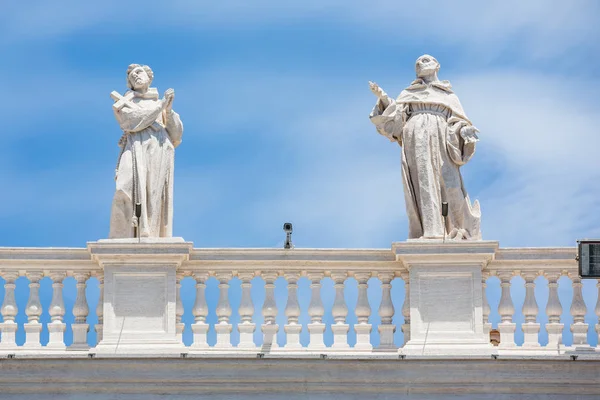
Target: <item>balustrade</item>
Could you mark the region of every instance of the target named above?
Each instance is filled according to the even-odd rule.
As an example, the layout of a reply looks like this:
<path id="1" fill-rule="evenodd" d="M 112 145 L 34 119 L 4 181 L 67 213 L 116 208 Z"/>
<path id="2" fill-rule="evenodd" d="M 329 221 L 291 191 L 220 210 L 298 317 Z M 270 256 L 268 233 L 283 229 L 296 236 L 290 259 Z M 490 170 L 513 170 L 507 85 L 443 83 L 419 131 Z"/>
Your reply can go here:
<path id="1" fill-rule="evenodd" d="M 402 314 L 404 318 L 404 323 L 402 326 L 402 331 L 404 335 L 404 346 L 410 339 L 410 287 L 409 274 L 405 272 L 401 274 L 401 276 L 405 283 L 405 295 L 402 308 Z"/>
<path id="2" fill-rule="evenodd" d="M 365 262 L 365 267 L 353 261 L 346 268 L 342 263 L 330 264 L 315 257 L 308 268 L 302 268 L 302 263 L 278 259 L 262 268 L 259 261 L 246 265 L 232 258 L 229 270 L 225 260 L 210 267 L 193 260 L 184 263 L 175 275 L 175 314 L 176 333 L 181 341 L 186 323 L 191 331 L 190 343 L 186 343 L 189 352 L 249 352 L 283 354 L 287 352 L 328 353 L 398 352 L 410 340 L 411 318 L 410 272 L 401 264 L 389 259 L 379 264 Z M 493 326 L 500 332 L 499 354 L 526 352 L 538 354 L 561 354 L 565 352 L 593 350 L 600 335 L 600 322 L 586 320 L 586 300 L 600 292 L 600 283 L 589 293 L 578 276 L 575 264 L 565 261 L 547 262 L 541 257 L 513 257 L 511 251 L 499 250 L 499 255 L 484 267 L 481 277 L 483 293 L 481 308 L 484 335 L 488 336 Z M 86 268 L 68 269 L 68 260 L 50 267 L 4 265 L 0 257 L 0 276 L 4 282 L 4 296 L 0 310 L 0 352 L 20 350 L 40 353 L 52 350 L 56 355 L 58 350 L 87 352 L 103 339 L 104 313 L 104 272 L 93 260 L 86 264 Z M 90 306 L 86 297 L 86 287 L 93 276 L 101 294 L 93 312 L 98 319 L 94 328 L 96 341 L 90 337 L 88 318 Z M 195 301 L 188 311 L 180 295 L 182 281 L 187 276 L 195 280 Z M 67 277 L 75 280 L 75 303 L 70 311 L 66 309 L 63 294 Z M 212 278 L 218 280 L 218 300 L 210 310 L 206 297 L 206 282 Z M 255 310 L 253 287 L 256 278 L 264 280 L 264 301 L 260 309 Z M 298 299 L 298 282 L 311 285 L 309 306 L 301 309 Z M 48 308 L 44 311 L 40 297 L 40 283 L 47 285 L 46 278 L 51 280 L 52 290 Z M 372 280 L 380 280 L 381 302 L 373 304 L 368 289 Z M 334 301 L 330 308 L 324 306 L 325 286 L 321 284 L 324 277 L 333 280 L 333 291 L 326 296 Z M 284 279 L 288 289 L 282 299 L 276 298 L 275 281 Z M 29 289 L 27 302 L 21 311 L 17 308 L 16 295 L 26 294 L 26 285 Z M 510 288 L 524 294 L 524 304 L 515 307 Z M 547 285 L 548 300 L 536 296 L 536 285 L 541 288 Z M 572 299 L 564 299 L 562 285 L 572 286 Z M 239 307 L 233 311 L 230 298 L 237 289 L 236 298 L 241 299 Z M 377 311 L 381 321 L 375 327 L 370 319 L 372 309 Z M 254 320 L 255 312 L 262 313 L 263 323 L 257 328 Z M 263 338 L 260 348 L 255 341 L 255 333 L 259 327 Z M 239 344 L 232 344 L 231 334 L 234 328 L 239 334 Z M 43 328 L 48 330 L 48 342 L 43 344 L 40 339 Z M 567 306 L 573 322 L 563 320 L 563 311 Z M 569 323 L 570 336 L 563 339 L 564 323 Z M 217 342 L 210 346 L 208 337 L 212 328 Z M 65 333 L 70 331 L 73 340 L 68 347 L 65 343 Z M 518 327 L 523 331 L 523 342 L 515 341 Z M 15 322 L 20 312 L 28 318 L 23 324 Z M 241 281 L 241 289 L 229 284 L 234 277 Z M 281 331 L 277 321 L 278 315 L 286 315 Z M 595 303 L 595 315 L 600 318 L 600 298 Z M 404 299 L 396 299 L 397 293 L 404 284 Z M 501 294 L 491 302 L 486 292 Z M 299 321 L 303 312 L 309 316 L 306 324 Z M 230 318 L 234 312 L 240 315 L 239 323 Z M 356 280 L 357 286 L 346 284 L 350 278 Z M 356 298 L 356 304 L 348 304 L 346 298 Z M 73 323 L 66 323 L 71 311 L 74 317 Z M 515 312 L 522 313 L 524 322 L 515 317 Z M 377 337 L 378 346 L 374 349 L 372 337 Z M 193 321 L 186 320 L 183 315 L 193 315 Z M 217 321 L 209 321 L 209 315 L 216 315 Z M 282 339 L 280 347 L 277 342 L 278 333 Z M 400 327 L 402 334 L 395 334 Z"/>
<path id="3" fill-rule="evenodd" d="M 543 353 L 556 354 L 565 352 L 593 350 L 588 342 L 588 332 L 589 324 L 585 323 L 586 305 L 584 301 L 583 286 L 574 262 L 568 267 L 570 263 L 566 261 L 556 260 L 547 261 L 542 268 L 536 263 L 531 261 L 530 256 L 526 256 L 523 260 L 516 260 L 506 261 L 502 258 L 490 264 L 491 275 L 496 275 L 500 282 L 501 294 L 498 310 L 500 321 L 497 326 L 501 336 L 499 348 L 506 354 L 532 353 L 539 354 Z M 525 282 L 525 297 L 521 312 L 525 321 L 520 325 L 523 332 L 523 343 L 517 343 L 515 339 L 515 332 L 517 325 L 514 318 L 515 310 L 510 292 L 516 276 L 522 277 Z M 568 284 L 572 287 L 572 296 L 569 312 L 573 319 L 570 329 L 572 336 L 572 345 L 566 346 L 563 336 L 564 324 L 561 320 L 563 312 L 563 304 L 569 299 L 559 297 L 559 285 Z M 548 321 L 544 326 L 538 322 L 540 311 L 535 293 L 537 279 L 539 284 L 548 285 L 548 295 L 545 311 Z M 547 342 L 542 345 L 539 338 L 544 329 L 547 336 Z M 509 254 L 518 252 L 517 248 L 512 250 Z M 587 296 L 592 296 L 591 291 Z M 541 253 L 542 249 L 536 250 Z"/>
<path id="4" fill-rule="evenodd" d="M 228 322 L 232 312 L 228 297 L 229 282 L 232 277 L 231 272 L 220 272 L 216 274 L 216 276 L 219 282 L 219 298 L 216 310 L 216 314 L 218 318 L 218 322 L 215 326 L 215 330 L 217 334 L 217 341 L 215 347 L 218 348 L 224 349 L 232 347 L 230 339 L 230 334 L 232 330 L 232 325 Z"/>
<path id="5" fill-rule="evenodd" d="M 288 294 L 287 303 L 285 308 L 285 312 L 288 322 L 285 326 L 284 329 L 287 339 L 284 348 L 290 350 L 302 348 L 300 341 L 300 334 L 303 326 L 299 324 L 300 309 L 297 296 L 298 285 L 297 284 L 300 275 L 300 271 L 294 271 L 283 274 L 288 282 Z"/>
<path id="6" fill-rule="evenodd" d="M 242 293 L 240 306 L 238 310 L 241 322 L 238 326 L 239 335 L 240 339 L 238 348 L 246 348 L 253 349 L 256 347 L 254 343 L 253 338 L 256 326 L 252 321 L 254 311 L 254 307 L 251 295 L 252 282 L 251 282 L 255 275 L 254 272 L 242 272 L 238 274 L 238 278 L 242 281 L 241 285 Z"/>
<path id="7" fill-rule="evenodd" d="M 72 325 L 73 335 L 73 341 L 70 348 L 74 350 L 86 350 L 90 348 L 87 342 L 87 334 L 90 326 L 86 322 L 86 320 L 89 310 L 86 298 L 86 282 L 90 275 L 88 272 L 77 272 L 73 275 L 76 280 L 76 288 L 77 292 L 75 304 L 73 308 L 73 313 L 75 317 L 75 321 Z"/>
<path id="8" fill-rule="evenodd" d="M 562 307 L 558 295 L 558 280 L 561 276 L 560 272 L 549 272 L 545 275 L 548 281 L 549 295 L 546 310 L 548 321 L 546 328 L 548 336 L 548 342 L 547 347 L 550 349 L 558 349 L 562 342 L 562 335 L 564 324 L 560 323 L 560 317 L 562 313 Z"/>
<path id="9" fill-rule="evenodd" d="M 65 311 L 63 297 L 63 280 L 66 276 L 66 272 L 60 271 L 53 271 L 50 275 L 52 281 L 53 295 L 49 310 L 49 313 L 51 317 L 51 323 L 48 324 L 49 338 L 47 346 L 48 348 L 65 349 L 64 338 L 64 333 L 67 325 L 64 322 L 64 315 Z M 99 315 L 97 310 L 98 319 L 101 319 L 102 311 Z M 102 304 L 102 297 L 101 300 L 98 304 Z"/>
<path id="10" fill-rule="evenodd" d="M 263 351 L 269 351 L 278 347 L 276 337 L 279 327 L 276 323 L 277 309 L 274 292 L 275 286 L 274 282 L 277 278 L 278 274 L 275 272 L 268 272 L 261 275 L 265 282 L 265 300 L 262 309 L 264 320 L 261 329 L 263 333 Z"/>
<path id="11" fill-rule="evenodd" d="M 209 329 L 209 325 L 206 321 L 208 313 L 208 307 L 205 296 L 206 281 L 210 275 L 206 272 L 199 272 L 192 274 L 196 281 L 196 297 L 192 312 L 195 320 L 191 327 L 192 327 L 193 337 L 194 339 L 192 347 L 196 349 L 204 349 L 208 348 L 207 335 Z"/>
<path id="12" fill-rule="evenodd" d="M 28 322 L 24 324 L 26 335 L 25 347 L 33 348 L 40 347 L 40 335 L 42 328 L 42 324 L 40 324 L 39 320 L 42 313 L 41 305 L 39 295 L 39 289 L 40 285 L 39 282 L 43 275 L 42 271 L 34 271 L 26 274 L 26 275 L 29 280 L 29 298 L 25 312 L 28 318 Z"/>
<path id="13" fill-rule="evenodd" d="M 490 333 L 492 324 L 489 321 L 489 316 L 491 311 L 487 297 L 486 291 L 487 285 L 487 280 L 490 276 L 489 272 L 483 272 L 482 275 L 482 303 L 483 325 L 483 331 L 486 338 Z"/>
<path id="14" fill-rule="evenodd" d="M 349 326 L 346 322 L 348 311 L 344 295 L 345 281 L 347 277 L 347 272 L 335 272 L 330 275 L 334 282 L 335 298 L 332 310 L 332 315 L 335 323 L 331 325 L 333 336 L 333 341 L 332 348 L 337 349 L 349 349 L 347 337 L 349 330 Z"/>
<path id="15" fill-rule="evenodd" d="M 9 271 L 2 274 L 5 281 L 5 292 L 4 299 L 1 310 L 3 319 L 3 322 L 0 327 L 1 331 L 0 335 L 0 347 L 7 349 L 10 349 L 16 346 L 16 337 L 17 325 L 15 320 L 18 310 L 15 297 L 15 290 L 16 286 L 15 282 L 19 275 L 17 271 Z"/>
<path id="16" fill-rule="evenodd" d="M 378 313 L 381 318 L 381 323 L 378 328 L 380 339 L 379 349 L 384 350 L 394 349 L 394 338 L 395 326 L 391 323 L 395 312 L 391 297 L 391 282 L 394 277 L 393 272 L 379 273 L 378 276 L 381 282 L 382 294 L 382 298 Z"/>

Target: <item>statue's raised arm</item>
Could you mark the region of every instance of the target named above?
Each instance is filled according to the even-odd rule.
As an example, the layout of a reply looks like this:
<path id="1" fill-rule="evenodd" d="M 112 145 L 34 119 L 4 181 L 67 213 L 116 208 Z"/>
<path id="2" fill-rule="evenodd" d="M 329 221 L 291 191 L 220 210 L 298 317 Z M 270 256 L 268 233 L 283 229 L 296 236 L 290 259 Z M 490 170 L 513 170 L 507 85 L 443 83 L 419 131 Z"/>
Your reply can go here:
<path id="1" fill-rule="evenodd" d="M 398 122 L 398 117 L 401 117 L 401 113 L 397 112 L 396 102 L 386 94 L 386 92 L 374 82 L 369 81 L 369 86 L 372 93 L 377 97 L 377 101 L 370 115 L 371 120 L 375 125 L 378 132 L 382 135 L 386 137 L 391 141 L 396 141 L 401 145 L 401 130 L 402 124 Z"/>
<path id="2" fill-rule="evenodd" d="M 474 154 L 478 131 L 467 117 L 449 82 L 437 79 L 440 65 L 434 57 L 425 55 L 418 58 L 415 66 L 417 78 L 394 101 L 375 83 L 369 82 L 370 88 L 378 99 L 369 117 L 379 133 L 402 145 L 402 173 L 409 228 L 409 238 L 440 239 L 447 236 L 451 239 L 481 239 L 480 224 L 481 213 L 478 200 L 471 204 L 460 173 L 460 167 L 468 162 Z M 442 202 L 448 202 L 449 212 L 445 221 L 442 215 Z"/>

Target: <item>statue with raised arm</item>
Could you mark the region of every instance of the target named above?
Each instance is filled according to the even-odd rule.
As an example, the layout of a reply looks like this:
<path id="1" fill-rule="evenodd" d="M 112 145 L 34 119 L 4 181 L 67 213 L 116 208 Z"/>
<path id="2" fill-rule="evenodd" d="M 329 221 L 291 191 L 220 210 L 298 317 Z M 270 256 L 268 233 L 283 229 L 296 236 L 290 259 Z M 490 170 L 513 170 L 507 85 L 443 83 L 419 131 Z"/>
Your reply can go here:
<path id="1" fill-rule="evenodd" d="M 480 225 L 481 214 L 478 200 L 471 204 L 460 173 L 460 167 L 466 164 L 475 152 L 478 131 L 467 117 L 449 82 L 439 80 L 437 75 L 441 65 L 433 56 L 423 55 L 417 59 L 415 68 L 417 77 L 394 101 L 375 83 L 369 82 L 371 91 L 377 96 L 378 100 L 370 115 L 371 120 L 380 134 L 399 144 L 402 149 L 402 174 L 406 207 L 409 224 L 409 239 L 439 239 L 443 238 L 481 240 Z M 448 202 L 448 214 L 445 220 L 442 214 L 443 202 Z"/>
<path id="2" fill-rule="evenodd" d="M 172 237 L 174 150 L 181 142 L 183 126 L 179 116 L 172 108 L 175 93 L 173 89 L 169 89 L 164 93 L 164 98 L 160 99 L 156 88 L 150 88 L 153 78 L 153 71 L 147 65 L 131 64 L 127 70 L 127 85 L 130 90 L 122 96 L 117 92 L 112 92 L 114 114 L 123 132 L 119 145 L 121 149 L 116 168 L 116 190 L 112 205 L 109 238 L 156 237 Z"/>

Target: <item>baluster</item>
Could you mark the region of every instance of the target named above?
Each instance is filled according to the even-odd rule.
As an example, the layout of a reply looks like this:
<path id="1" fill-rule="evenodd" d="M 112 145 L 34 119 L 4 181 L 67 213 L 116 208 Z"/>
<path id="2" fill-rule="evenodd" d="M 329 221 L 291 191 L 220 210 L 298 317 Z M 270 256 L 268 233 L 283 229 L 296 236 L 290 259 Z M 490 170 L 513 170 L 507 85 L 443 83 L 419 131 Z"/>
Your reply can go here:
<path id="1" fill-rule="evenodd" d="M 490 337 L 490 333 L 492 325 L 489 321 L 489 317 L 491 310 L 487 298 L 486 287 L 487 289 L 487 280 L 490 276 L 489 272 L 482 272 L 482 303 L 483 325 L 483 332 L 487 341 Z"/>
<path id="2" fill-rule="evenodd" d="M 98 318 L 98 322 L 95 326 L 95 329 L 97 337 L 97 343 L 101 342 L 103 338 L 103 325 L 104 303 L 104 270 L 96 272 L 96 276 L 99 283 L 99 298 L 98 303 L 96 309 L 96 313 Z"/>
<path id="3" fill-rule="evenodd" d="M 181 272 L 177 272 L 176 275 L 176 333 L 178 340 L 183 341 L 183 332 L 186 325 L 182 322 L 182 318 L 184 311 L 183 304 L 181 298 L 181 281 L 184 277 L 184 274 Z"/>
<path id="4" fill-rule="evenodd" d="M 587 347 L 587 339 L 588 325 L 585 321 L 586 306 L 582 294 L 582 284 L 581 279 L 577 273 L 570 275 L 572 276 L 573 296 L 573 300 L 571 305 L 570 312 L 573 317 L 573 324 L 571 324 L 571 331 L 573 334 L 573 346 L 582 347 Z"/>
<path id="5" fill-rule="evenodd" d="M 285 310 L 285 314 L 287 318 L 287 324 L 283 327 L 286 334 L 286 343 L 284 347 L 286 349 L 300 349 L 303 347 L 300 343 L 300 334 L 302 327 L 298 322 L 300 314 L 300 309 L 297 297 L 297 289 L 298 287 L 297 282 L 300 276 L 300 271 L 291 271 L 284 274 L 284 275 L 288 283 L 288 296 Z"/>
<path id="6" fill-rule="evenodd" d="M 562 335 L 564 324 L 560 323 L 560 317 L 562 313 L 562 307 L 558 295 L 558 280 L 561 276 L 561 274 L 556 272 L 550 272 L 545 274 L 548 281 L 549 295 L 546 309 L 546 313 L 548 317 L 548 322 L 546 325 L 546 329 L 548 333 L 548 340 L 547 349 L 555 349 L 558 351 L 559 347 L 562 343 Z"/>
<path id="7" fill-rule="evenodd" d="M 0 348 L 7 349 L 12 349 L 17 347 L 16 342 L 16 333 L 18 325 L 15 321 L 15 318 L 18 312 L 17 304 L 16 304 L 14 291 L 16 286 L 15 282 L 19 275 L 16 271 L 12 271 L 8 272 L 4 272 L 2 275 L 5 280 L 5 295 L 1 310 L 4 322 L 0 324 L 1 339 Z"/>
<path id="8" fill-rule="evenodd" d="M 26 338 L 24 347 L 30 347 L 37 348 L 41 347 L 40 338 L 40 333 L 42 329 L 42 324 L 38 321 L 42 313 L 42 309 L 39 297 L 39 289 L 40 285 L 39 282 L 43 275 L 42 271 L 33 271 L 25 273 L 30 282 L 29 285 L 30 290 L 28 302 L 26 306 L 25 312 L 28 317 L 28 322 L 23 325 L 26 333 Z"/>
<path id="9" fill-rule="evenodd" d="M 511 279 L 513 275 L 512 271 L 501 271 L 498 275 L 501 281 L 502 292 L 498 311 L 502 320 L 498 325 L 498 330 L 500 333 L 500 343 L 499 347 L 508 348 L 515 347 L 514 335 L 516 324 L 511 321 L 514 313 L 514 307 L 510 292 Z"/>
<path id="10" fill-rule="evenodd" d="M 279 327 L 276 323 L 277 309 L 274 293 L 275 284 L 274 283 L 278 276 L 278 272 L 265 272 L 260 275 L 265 281 L 265 299 L 262 310 L 264 321 L 261 328 L 263 335 L 263 349 L 267 350 L 277 348 L 277 342 L 276 337 Z"/>
<path id="11" fill-rule="evenodd" d="M 378 329 L 380 336 L 380 343 L 378 348 L 384 350 L 397 350 L 394 344 L 394 333 L 396 329 L 392 322 L 393 316 L 395 310 L 391 298 L 391 282 L 394 277 L 394 272 L 378 273 L 378 276 L 381 282 L 382 294 L 382 298 L 378 313 L 381 318 L 381 323 Z"/>
<path id="12" fill-rule="evenodd" d="M 402 309 L 401 311 L 404 318 L 404 323 L 402 326 L 402 330 L 404 337 L 404 346 L 410 339 L 410 288 L 409 273 L 402 273 L 401 276 L 405 283 L 405 297 Z"/>
<path id="13" fill-rule="evenodd" d="M 90 275 L 90 272 L 77 272 L 73 275 L 76 280 L 77 295 L 75 304 L 73 308 L 73 313 L 75 317 L 75 321 L 72 325 L 73 337 L 73 341 L 69 349 L 74 350 L 88 350 L 89 346 L 87 342 L 87 333 L 89 329 L 89 325 L 85 322 L 89 311 L 86 298 L 86 282 Z"/>
<path id="14" fill-rule="evenodd" d="M 368 281 L 371 276 L 371 273 L 360 272 L 353 275 L 358 282 L 358 298 L 355 312 L 358 321 L 354 328 L 356 332 L 356 343 L 354 347 L 355 350 L 372 350 L 372 345 L 370 341 L 371 324 L 368 323 L 369 318 L 371 311 L 371 309 L 369 305 L 367 293 Z"/>
<path id="15" fill-rule="evenodd" d="M 536 272 L 528 271 L 522 275 L 525 280 L 526 294 L 524 303 L 522 308 L 522 312 L 525 318 L 525 323 L 521 325 L 524 333 L 524 340 L 523 347 L 540 347 L 538 337 L 540 328 L 540 324 L 536 322 L 538 311 L 538 306 L 535 297 L 535 280 L 538 274 Z"/>
<path id="16" fill-rule="evenodd" d="M 195 318 L 195 322 L 191 327 L 193 332 L 194 340 L 191 347 L 197 349 L 204 349 L 209 347 L 207 343 L 207 333 L 209 329 L 209 324 L 206 323 L 206 318 L 208 314 L 208 307 L 206 302 L 205 293 L 206 284 L 205 283 L 208 278 L 208 273 L 204 272 L 193 273 L 193 275 L 196 281 L 196 297 L 192 312 Z"/>
<path id="17" fill-rule="evenodd" d="M 333 341 L 332 348 L 337 349 L 349 349 L 347 337 L 349 326 L 346 322 L 348 311 L 344 296 L 344 283 L 347 276 L 347 272 L 334 272 L 330 275 L 334 282 L 335 294 L 335 300 L 332 308 L 332 312 L 334 323 L 331 327 L 333 335 Z"/>
<path id="18" fill-rule="evenodd" d="M 232 326 L 229 322 L 229 318 L 232 312 L 228 297 L 229 282 L 232 277 L 232 272 L 219 272 L 215 275 L 219 281 L 219 289 L 220 295 L 216 310 L 216 314 L 218 318 L 218 322 L 215 326 L 215 330 L 217 334 L 217 341 L 215 347 L 218 348 L 228 348 L 232 347 L 230 339 L 230 335 L 232 330 Z"/>
<path id="19" fill-rule="evenodd" d="M 597 282 L 598 295 L 597 302 L 595 308 L 595 313 L 598 319 L 598 322 L 595 327 L 596 331 L 598 335 L 598 341 L 597 348 L 600 348 L 600 278 Z"/>
<path id="20" fill-rule="evenodd" d="M 242 282 L 241 286 L 242 290 L 241 303 L 238 311 L 240 315 L 241 323 L 238 324 L 238 328 L 240 336 L 239 348 L 256 348 L 253 337 L 255 329 L 255 325 L 252 321 L 254 311 L 254 307 L 251 296 L 251 288 L 252 286 L 251 281 L 256 274 L 252 272 L 241 272 L 237 275 Z"/>
<path id="21" fill-rule="evenodd" d="M 51 322 L 47 325 L 49 333 L 49 340 L 47 346 L 49 348 L 62 349 L 66 348 L 64 341 L 64 332 L 66 328 L 66 324 L 63 322 L 65 310 L 63 298 L 63 281 L 66 276 L 66 271 L 51 271 L 50 276 L 53 282 L 52 284 L 53 292 L 51 303 L 49 309 L 49 313 L 51 317 Z"/>
<path id="22" fill-rule="evenodd" d="M 308 326 L 309 335 L 310 339 L 308 349 L 324 349 L 325 347 L 323 337 L 325 326 L 322 322 L 322 318 L 324 314 L 324 307 L 322 302 L 320 293 L 321 287 L 321 280 L 324 276 L 323 272 L 309 272 L 307 275 L 311 282 L 311 301 L 309 305 L 308 312 L 312 322 Z"/>

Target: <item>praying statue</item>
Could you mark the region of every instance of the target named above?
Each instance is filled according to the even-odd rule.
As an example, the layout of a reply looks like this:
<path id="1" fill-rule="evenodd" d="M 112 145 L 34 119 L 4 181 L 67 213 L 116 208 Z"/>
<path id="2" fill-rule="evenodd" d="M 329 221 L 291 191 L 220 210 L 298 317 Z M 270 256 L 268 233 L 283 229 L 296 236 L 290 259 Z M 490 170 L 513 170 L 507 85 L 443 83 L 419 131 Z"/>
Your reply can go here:
<path id="1" fill-rule="evenodd" d="M 461 176 L 460 167 L 466 164 L 474 155 L 478 131 L 467 117 L 449 82 L 438 80 L 439 63 L 433 56 L 423 55 L 416 60 L 416 79 L 394 101 L 375 83 L 369 82 L 371 91 L 377 96 L 378 100 L 370 115 L 371 120 L 380 134 L 402 147 L 402 175 L 406 207 L 409 225 L 409 239 L 455 239 L 481 240 L 480 223 L 481 215 L 479 201 L 471 203 Z"/>
<path id="2" fill-rule="evenodd" d="M 127 85 L 130 90 L 122 96 L 117 92 L 112 92 L 114 114 L 123 132 L 119 145 L 121 149 L 116 168 L 116 190 L 112 204 L 109 238 L 158 237 L 172 237 L 174 150 L 181 142 L 183 126 L 179 116 L 172 108 L 175 94 L 174 89 L 168 89 L 161 100 L 156 88 L 150 88 L 154 75 L 152 69 L 146 65 L 132 64 L 127 68 Z"/>

